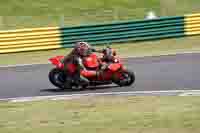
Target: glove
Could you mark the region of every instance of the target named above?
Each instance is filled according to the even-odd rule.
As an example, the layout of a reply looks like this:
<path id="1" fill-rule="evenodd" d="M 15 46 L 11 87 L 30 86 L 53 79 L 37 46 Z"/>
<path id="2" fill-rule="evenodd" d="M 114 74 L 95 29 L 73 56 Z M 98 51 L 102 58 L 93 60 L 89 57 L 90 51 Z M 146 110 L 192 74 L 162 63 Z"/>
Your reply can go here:
<path id="1" fill-rule="evenodd" d="M 103 63 L 101 67 L 101 70 L 104 70 L 109 66 L 105 63 Z"/>
<path id="2" fill-rule="evenodd" d="M 64 58 L 59 61 L 64 64 Z"/>

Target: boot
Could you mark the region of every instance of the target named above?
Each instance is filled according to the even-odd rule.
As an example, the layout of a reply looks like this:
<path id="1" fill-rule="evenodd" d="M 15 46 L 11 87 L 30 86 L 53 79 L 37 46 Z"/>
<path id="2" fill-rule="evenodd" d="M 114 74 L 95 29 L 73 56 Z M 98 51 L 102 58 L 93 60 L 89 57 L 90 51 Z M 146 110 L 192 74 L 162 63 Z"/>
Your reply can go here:
<path id="1" fill-rule="evenodd" d="M 72 87 L 71 84 L 71 80 L 67 75 L 66 78 L 64 85 L 64 88 L 69 89 Z"/>
<path id="2" fill-rule="evenodd" d="M 79 81 L 79 83 L 83 86 L 88 86 L 89 84 L 89 80 L 86 78 L 82 76 L 80 76 Z"/>
<path id="3" fill-rule="evenodd" d="M 69 82 L 65 82 L 64 87 L 66 89 L 70 89 L 71 88 L 71 84 Z"/>

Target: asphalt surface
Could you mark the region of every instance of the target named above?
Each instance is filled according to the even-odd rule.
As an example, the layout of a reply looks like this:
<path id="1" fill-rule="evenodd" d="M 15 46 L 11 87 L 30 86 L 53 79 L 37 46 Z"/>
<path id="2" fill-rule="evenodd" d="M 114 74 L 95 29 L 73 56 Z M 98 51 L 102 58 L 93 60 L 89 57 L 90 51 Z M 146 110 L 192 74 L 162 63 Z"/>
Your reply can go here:
<path id="1" fill-rule="evenodd" d="M 146 91 L 169 90 L 185 90 L 189 89 L 196 90 L 200 89 L 200 54 L 181 54 L 179 55 L 164 56 L 156 57 L 134 58 L 124 59 L 126 66 L 130 69 L 135 72 L 136 80 L 135 84 L 129 87 L 118 87 L 114 85 L 92 88 L 82 91 L 61 91 L 53 86 L 48 80 L 48 73 L 53 66 L 51 65 L 39 65 L 16 67 L 0 68 L 0 99 L 5 98 L 25 97 L 34 96 L 60 95 L 73 94 L 96 93 L 109 92 L 113 92 L 142 91 Z"/>

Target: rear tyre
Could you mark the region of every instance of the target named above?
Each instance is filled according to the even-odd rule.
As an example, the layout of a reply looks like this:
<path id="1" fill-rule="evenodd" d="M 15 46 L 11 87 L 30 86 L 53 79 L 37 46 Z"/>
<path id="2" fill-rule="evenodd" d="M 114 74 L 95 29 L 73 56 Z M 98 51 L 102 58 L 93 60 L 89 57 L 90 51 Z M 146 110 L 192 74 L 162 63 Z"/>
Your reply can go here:
<path id="1" fill-rule="evenodd" d="M 48 78 L 49 76 L 49 81 L 55 86 L 61 89 L 65 89 L 65 84 L 64 86 L 65 82 L 65 75 L 63 70 L 56 68 L 52 69 L 49 73 Z"/>
<path id="2" fill-rule="evenodd" d="M 134 72 L 133 72 L 129 70 L 128 70 L 124 72 L 122 72 L 120 79 L 115 80 L 114 83 L 115 83 L 120 86 L 128 86 L 132 85 L 135 81 L 135 76 Z"/>

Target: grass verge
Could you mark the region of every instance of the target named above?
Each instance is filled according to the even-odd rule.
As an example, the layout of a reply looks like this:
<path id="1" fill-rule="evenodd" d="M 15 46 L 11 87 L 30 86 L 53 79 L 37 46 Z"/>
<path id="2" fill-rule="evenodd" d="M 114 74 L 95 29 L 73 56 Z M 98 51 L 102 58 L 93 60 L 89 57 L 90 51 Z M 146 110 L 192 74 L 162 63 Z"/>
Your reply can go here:
<path id="1" fill-rule="evenodd" d="M 67 26 L 84 24 L 105 23 L 116 21 L 144 19 L 148 12 L 152 10 L 159 16 L 172 16 L 181 15 L 200 12 L 199 0 L 138 0 L 91 0 L 61 0 L 57 1 L 49 0 L 38 0 L 34 1 L 20 0 L 7 0 L 0 2 L 0 10 L 1 14 L 0 21 L 0 29 L 3 30 L 9 29 L 24 28 L 46 26 Z"/>
<path id="2" fill-rule="evenodd" d="M 200 36 L 192 36 L 194 37 L 189 37 L 173 39 L 168 39 L 155 41 L 151 41 L 132 43 L 125 43 L 112 45 L 113 48 L 117 50 L 119 56 L 122 57 L 134 57 L 153 56 L 164 55 L 180 53 L 187 52 L 200 52 Z M 0 54 L 0 65 L 8 65 L 36 63 L 47 63 L 49 58 L 53 56 L 60 55 L 64 55 L 68 53 L 71 49 L 58 49 L 56 50 L 41 51 L 33 52 L 24 52 L 20 53 L 4 54 Z M 102 48 L 102 46 L 98 46 L 97 48 Z"/>
<path id="3" fill-rule="evenodd" d="M 46 132 L 51 133 L 64 133 L 68 132 L 73 133 L 80 133 L 84 132 L 91 133 L 100 133 L 104 132 L 109 133 L 165 133 L 173 132 L 178 133 L 199 133 L 200 129 L 199 125 L 200 121 L 200 102 L 199 97 L 131 97 L 133 96 L 125 97 L 116 96 L 114 97 L 104 97 L 86 98 L 63 101 L 47 101 L 24 103 L 0 103 L 0 112 L 1 116 L 0 123 L 0 132 L 3 133 L 42 133 Z"/>

